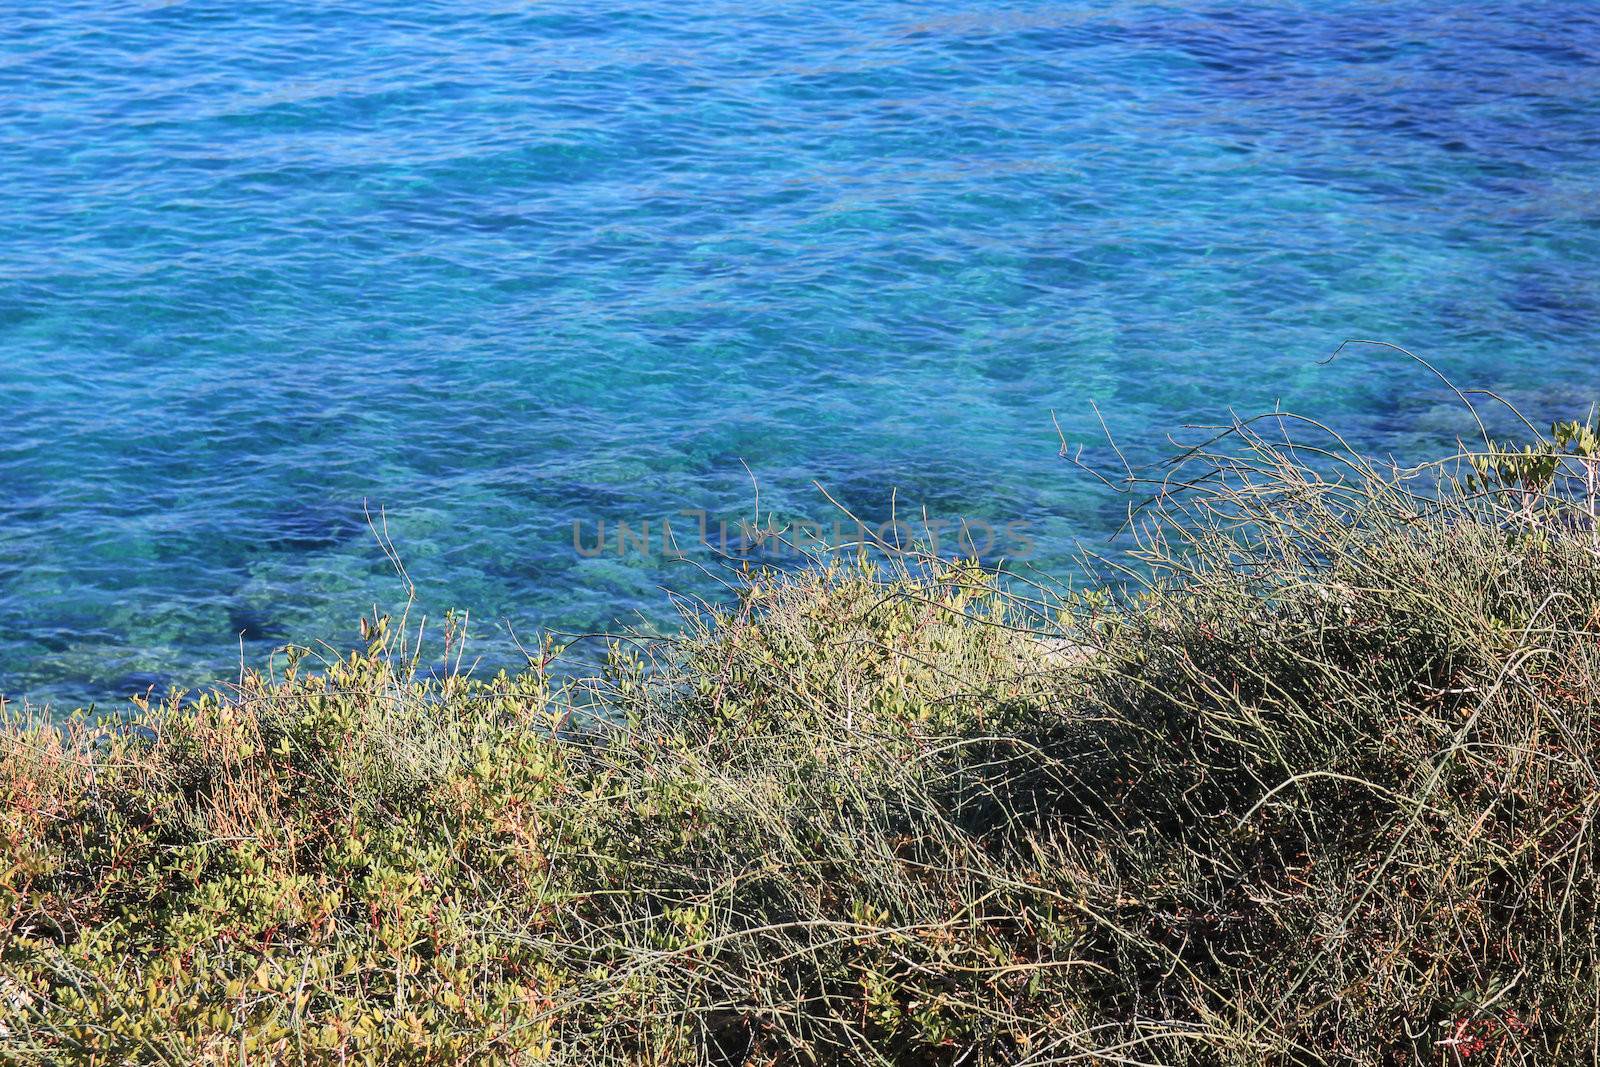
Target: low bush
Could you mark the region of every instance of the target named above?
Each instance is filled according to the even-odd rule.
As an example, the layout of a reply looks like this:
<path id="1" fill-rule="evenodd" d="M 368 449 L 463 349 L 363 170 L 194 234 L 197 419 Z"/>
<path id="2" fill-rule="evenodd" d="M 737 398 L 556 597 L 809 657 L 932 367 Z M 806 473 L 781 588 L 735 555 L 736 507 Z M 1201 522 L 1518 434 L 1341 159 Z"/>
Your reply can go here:
<path id="1" fill-rule="evenodd" d="M 1550 1063 L 1588 1060 L 1600 1039 L 1595 809 L 1600 800 L 1600 562 L 1586 457 L 1529 485 L 1514 462 L 1384 473 L 1335 446 L 1279 445 L 1244 424 L 1161 472 L 1161 490 L 1133 514 L 1139 544 L 1101 591 L 1057 594 L 958 563 L 831 560 L 798 574 L 749 574 L 732 606 L 691 610 L 675 639 L 616 643 L 599 677 L 556 684 L 548 648 L 526 672 L 483 679 L 422 671 L 396 626 L 372 619 L 357 652 L 317 666 L 303 655 L 217 694 L 145 704 L 121 717 L 60 725 L 13 713 L 0 736 L 0 1051 L 14 1063 L 1128 1064 Z"/>

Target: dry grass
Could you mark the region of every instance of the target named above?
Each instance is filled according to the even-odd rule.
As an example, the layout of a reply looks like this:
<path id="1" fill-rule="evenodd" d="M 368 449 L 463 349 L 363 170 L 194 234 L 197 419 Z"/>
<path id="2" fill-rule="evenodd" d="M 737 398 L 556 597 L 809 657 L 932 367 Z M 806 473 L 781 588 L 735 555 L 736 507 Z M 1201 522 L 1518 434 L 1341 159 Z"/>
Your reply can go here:
<path id="1" fill-rule="evenodd" d="M 1600 568 L 1587 501 L 1561 478 L 1528 493 L 1453 479 L 1455 464 L 1407 475 L 1376 470 L 1331 439 L 1292 446 L 1243 424 L 1160 472 L 1134 559 L 1117 562 L 1117 591 L 1059 598 L 958 565 L 831 562 L 799 575 L 752 577 L 731 609 L 690 612 L 677 640 L 616 647 L 603 677 L 555 690 L 544 674 L 424 681 L 384 626 L 370 627 L 367 648 L 312 674 L 302 663 L 203 701 L 60 730 L 14 720 L 0 737 L 0 1001 L 8 1062 L 554 1062 L 587 1064 L 1550 1063 L 1592 1060 L 1600 1034 L 1595 807 L 1600 800 Z"/>

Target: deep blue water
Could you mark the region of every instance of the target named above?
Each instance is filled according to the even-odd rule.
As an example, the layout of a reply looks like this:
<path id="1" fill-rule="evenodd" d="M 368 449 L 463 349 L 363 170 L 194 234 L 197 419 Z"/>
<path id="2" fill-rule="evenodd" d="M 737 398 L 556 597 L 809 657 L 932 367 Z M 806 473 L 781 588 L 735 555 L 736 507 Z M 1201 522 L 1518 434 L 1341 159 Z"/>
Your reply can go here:
<path id="1" fill-rule="evenodd" d="M 478 654 L 504 659 L 499 622 L 580 630 L 668 614 L 663 587 L 710 589 L 696 568 L 614 549 L 615 526 L 703 508 L 715 518 L 749 513 L 755 475 L 763 509 L 832 521 L 812 482 L 877 520 L 895 489 L 900 512 L 1023 526 L 1041 565 L 1112 529 L 1123 505 L 1060 459 L 1051 409 L 1073 441 L 1096 437 L 1095 403 L 1130 447 L 1151 449 L 1180 422 L 1282 403 L 1324 417 L 1361 444 L 1414 456 L 1462 429 L 1461 415 L 1426 372 L 1375 350 L 1316 366 L 1346 336 L 1379 337 L 1415 348 L 1463 383 L 1502 390 L 1537 419 L 1572 414 L 1600 394 L 1600 7 L 1587 3 L 994 3 L 342 2 L 107 2 L 12 6 L 0 34 L 0 692 L 72 702 L 227 676 L 287 640 L 345 642 L 358 615 L 399 588 L 362 515 L 381 504 L 426 610 L 470 609 Z M 574 521 L 587 551 L 599 520 L 611 523 L 605 555 L 574 550 Z"/>

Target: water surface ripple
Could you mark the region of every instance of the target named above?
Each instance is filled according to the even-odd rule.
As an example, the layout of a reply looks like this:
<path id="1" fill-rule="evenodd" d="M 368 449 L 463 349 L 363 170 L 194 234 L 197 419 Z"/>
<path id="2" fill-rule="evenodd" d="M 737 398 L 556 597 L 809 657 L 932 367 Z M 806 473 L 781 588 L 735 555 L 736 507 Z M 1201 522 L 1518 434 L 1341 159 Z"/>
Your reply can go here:
<path id="1" fill-rule="evenodd" d="M 709 589 L 696 570 L 660 559 L 574 552 L 573 525 L 749 510 L 753 473 L 767 505 L 797 516 L 831 516 L 811 480 L 869 516 L 884 516 L 890 497 L 936 517 L 1025 522 L 1044 562 L 1111 528 L 1121 505 L 1058 459 L 1051 408 L 1072 440 L 1095 435 L 1094 403 L 1134 447 L 1153 447 L 1179 421 L 1284 403 L 1330 419 L 1363 445 L 1415 455 L 1461 428 L 1447 396 L 1425 373 L 1374 351 L 1315 366 L 1344 336 L 1377 336 L 1417 348 L 1464 382 L 1502 390 L 1540 419 L 1568 413 L 1600 394 L 1593 344 L 1600 315 L 1600 8 L 1584 3 L 838 3 L 492 2 L 202 2 L 41 4 L 9 13 L 0 47 L 0 692 L 73 702 L 225 676 L 285 641 L 344 640 L 364 607 L 394 600 L 397 585 L 363 520 L 363 501 L 382 506 L 427 610 L 470 609 L 486 660 L 509 652 L 494 623 L 586 629 L 664 612 L 663 586 Z"/>

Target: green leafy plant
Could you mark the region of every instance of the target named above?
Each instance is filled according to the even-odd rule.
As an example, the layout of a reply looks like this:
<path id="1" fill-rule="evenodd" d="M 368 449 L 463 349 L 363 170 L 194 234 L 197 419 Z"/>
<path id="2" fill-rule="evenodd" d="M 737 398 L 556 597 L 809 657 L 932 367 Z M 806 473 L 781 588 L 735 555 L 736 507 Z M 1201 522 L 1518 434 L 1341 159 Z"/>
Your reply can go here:
<path id="1" fill-rule="evenodd" d="M 1504 490 L 1516 495 L 1524 515 L 1531 514 L 1557 487 L 1558 478 L 1576 471 L 1586 512 L 1593 521 L 1600 503 L 1600 409 L 1593 409 L 1584 421 L 1561 421 L 1553 424 L 1549 435 L 1519 446 L 1489 441 L 1485 451 L 1468 456 L 1476 475 L 1475 484 L 1486 491 Z"/>

